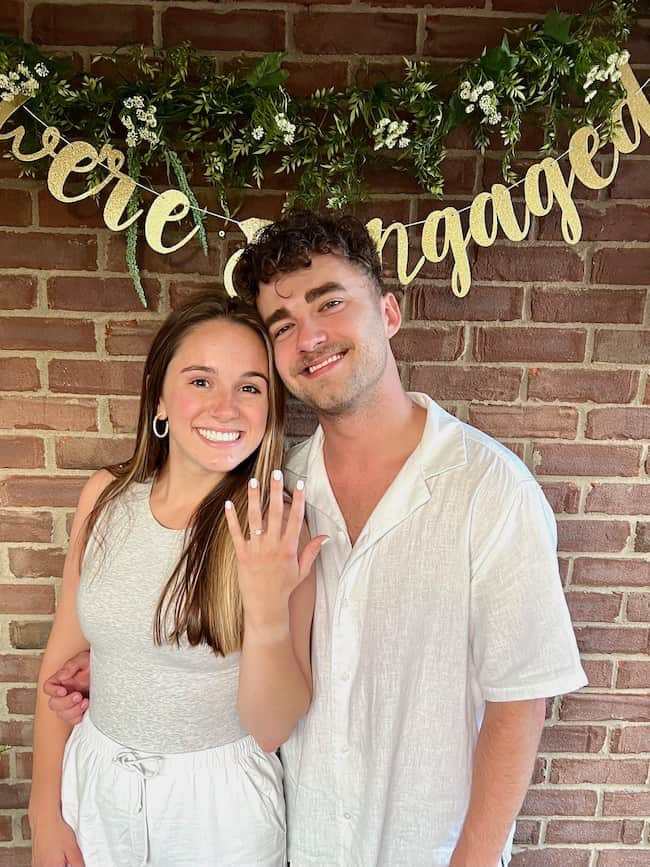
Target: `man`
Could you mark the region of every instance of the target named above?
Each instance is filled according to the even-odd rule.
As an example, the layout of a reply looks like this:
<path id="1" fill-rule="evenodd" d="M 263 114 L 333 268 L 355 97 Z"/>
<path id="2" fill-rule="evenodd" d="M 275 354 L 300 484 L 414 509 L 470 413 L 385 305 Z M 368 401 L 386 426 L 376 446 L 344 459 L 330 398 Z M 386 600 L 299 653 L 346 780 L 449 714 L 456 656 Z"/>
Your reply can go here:
<path id="1" fill-rule="evenodd" d="M 333 541 L 320 553 L 312 648 L 314 695 L 312 707 L 283 748 L 291 866 L 297 867 L 498 867 L 509 862 L 513 823 L 528 786 L 544 718 L 544 698 L 585 685 L 557 570 L 555 523 L 541 491 L 523 464 L 504 447 L 444 412 L 428 396 L 405 393 L 389 342 L 402 323 L 397 299 L 384 288 L 378 255 L 363 225 L 351 218 L 325 218 L 298 212 L 270 226 L 242 253 L 233 278 L 238 292 L 254 301 L 271 335 L 277 368 L 289 391 L 316 410 L 320 424 L 314 436 L 288 453 L 285 476 L 291 490 L 300 478 L 307 484 L 307 518 L 311 533 L 328 535 Z"/>

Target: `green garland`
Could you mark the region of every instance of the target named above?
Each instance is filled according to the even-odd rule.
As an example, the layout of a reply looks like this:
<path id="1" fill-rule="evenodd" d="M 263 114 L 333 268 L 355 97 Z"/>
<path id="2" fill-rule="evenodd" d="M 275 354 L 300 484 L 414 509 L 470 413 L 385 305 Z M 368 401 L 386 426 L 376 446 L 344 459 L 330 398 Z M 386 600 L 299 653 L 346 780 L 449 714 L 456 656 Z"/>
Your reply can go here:
<path id="1" fill-rule="evenodd" d="M 504 37 L 500 46 L 450 72 L 437 72 L 431 64 L 407 59 L 403 81 L 382 81 L 366 89 L 321 89 L 304 98 L 291 98 L 284 88 L 288 75 L 281 67 L 284 54 L 268 54 L 251 69 L 217 75 L 214 58 L 202 55 L 186 44 L 168 49 L 129 48 L 98 56 L 116 62 L 116 79 L 81 72 L 19 39 L 0 36 L 0 98 L 11 99 L 17 92 L 30 95 L 29 109 L 48 124 L 57 127 L 66 136 L 91 141 L 98 147 L 108 141 L 125 142 L 130 165 L 137 165 L 143 180 L 155 168 L 165 166 L 171 181 L 188 193 L 187 172 L 200 170 L 216 190 L 224 214 L 236 213 L 233 194 L 248 187 L 262 188 L 269 173 L 296 174 L 297 189 L 287 194 L 287 206 L 343 208 L 367 197 L 365 175 L 368 167 L 391 168 L 410 174 L 428 194 L 442 196 L 445 139 L 461 125 L 470 129 L 476 149 L 482 153 L 493 144 L 503 150 L 503 177 L 511 183 L 515 178 L 512 166 L 526 124 L 543 129 L 543 154 L 554 154 L 562 131 L 599 123 L 603 140 L 611 134 L 611 109 L 624 94 L 616 76 L 626 54 L 621 51 L 641 0 L 600 0 L 585 14 L 566 15 L 551 10 L 542 21 Z M 24 112 L 20 119 L 35 147 L 42 129 Z M 48 168 L 33 163 L 23 172 L 36 175 Z M 127 80 L 120 71 L 124 60 L 135 73 Z M 89 186 L 98 181 L 99 168 L 86 179 Z M 194 211 L 194 220 L 201 224 L 201 213 Z"/>

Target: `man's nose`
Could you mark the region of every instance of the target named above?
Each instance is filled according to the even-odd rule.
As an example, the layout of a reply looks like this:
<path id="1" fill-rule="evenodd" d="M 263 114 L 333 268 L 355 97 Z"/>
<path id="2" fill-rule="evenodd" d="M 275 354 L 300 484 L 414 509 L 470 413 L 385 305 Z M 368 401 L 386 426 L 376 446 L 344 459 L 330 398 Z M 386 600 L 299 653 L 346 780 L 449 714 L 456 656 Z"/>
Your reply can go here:
<path id="1" fill-rule="evenodd" d="M 312 320 L 307 320 L 298 325 L 298 333 L 297 348 L 303 352 L 312 352 L 327 342 L 327 335 L 321 326 Z"/>

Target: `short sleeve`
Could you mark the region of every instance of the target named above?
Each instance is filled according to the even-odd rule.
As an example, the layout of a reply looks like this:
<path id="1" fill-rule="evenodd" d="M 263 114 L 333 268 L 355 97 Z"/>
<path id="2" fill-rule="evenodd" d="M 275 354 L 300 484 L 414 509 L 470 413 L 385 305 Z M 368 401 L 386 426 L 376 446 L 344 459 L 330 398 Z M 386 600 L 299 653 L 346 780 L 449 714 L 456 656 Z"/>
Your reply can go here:
<path id="1" fill-rule="evenodd" d="M 559 575 L 556 551 L 557 537 L 554 516 L 538 484 L 531 478 L 519 482 L 501 507 L 486 496 L 476 498 L 472 521 L 483 525 L 475 535 L 482 542 L 473 555 L 470 606 L 471 652 L 482 697 L 487 701 L 513 701 L 553 696 L 576 690 L 588 682 L 581 665 L 575 638 Z"/>

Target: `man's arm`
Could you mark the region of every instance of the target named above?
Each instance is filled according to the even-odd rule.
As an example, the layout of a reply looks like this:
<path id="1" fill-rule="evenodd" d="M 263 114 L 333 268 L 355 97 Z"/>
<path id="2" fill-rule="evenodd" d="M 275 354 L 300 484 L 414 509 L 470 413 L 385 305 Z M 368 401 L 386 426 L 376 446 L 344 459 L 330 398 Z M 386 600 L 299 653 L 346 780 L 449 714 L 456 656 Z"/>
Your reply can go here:
<path id="1" fill-rule="evenodd" d="M 462 832 L 448 867 L 498 867 L 502 851 L 513 823 L 520 809 L 531 778 L 545 716 L 545 699 L 507 702 L 487 702 L 475 755 L 470 801 Z"/>

